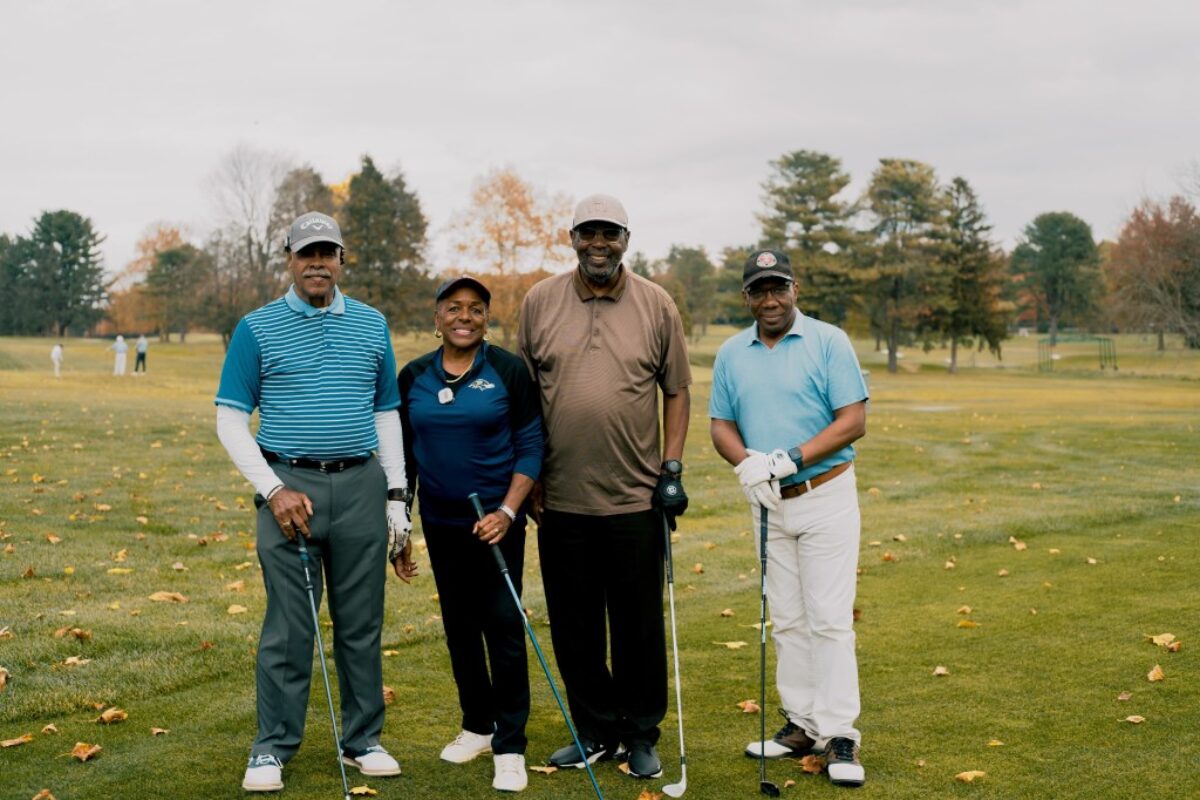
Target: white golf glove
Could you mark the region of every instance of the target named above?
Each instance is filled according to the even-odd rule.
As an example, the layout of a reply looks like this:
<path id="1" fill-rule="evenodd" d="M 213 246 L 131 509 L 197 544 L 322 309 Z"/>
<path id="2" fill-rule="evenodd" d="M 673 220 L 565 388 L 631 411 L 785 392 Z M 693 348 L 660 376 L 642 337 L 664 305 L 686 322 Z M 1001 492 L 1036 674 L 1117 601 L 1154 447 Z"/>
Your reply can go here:
<path id="1" fill-rule="evenodd" d="M 763 506 L 771 511 L 777 511 L 781 500 L 780 487 L 778 481 L 766 481 L 750 487 L 743 485 L 742 489 L 748 501 L 753 505 Z"/>
<path id="2" fill-rule="evenodd" d="M 783 449 L 777 449 L 768 454 L 748 449 L 749 455 L 735 467 L 735 472 L 744 487 L 749 487 L 768 481 L 778 481 L 797 473 L 797 466 Z"/>
<path id="3" fill-rule="evenodd" d="M 412 525 L 407 505 L 404 501 L 388 500 L 386 509 L 388 528 L 388 562 L 392 563 L 400 555 L 408 541 L 412 530 Z"/>

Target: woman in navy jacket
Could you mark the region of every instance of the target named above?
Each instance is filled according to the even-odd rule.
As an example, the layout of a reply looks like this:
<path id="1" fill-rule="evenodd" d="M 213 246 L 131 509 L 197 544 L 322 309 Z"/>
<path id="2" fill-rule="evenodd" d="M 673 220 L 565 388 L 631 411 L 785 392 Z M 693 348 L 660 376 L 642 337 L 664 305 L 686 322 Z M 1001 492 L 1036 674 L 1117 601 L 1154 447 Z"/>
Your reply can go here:
<path id="1" fill-rule="evenodd" d="M 530 699 L 523 622 L 487 547 L 500 546 L 519 594 L 523 570 L 527 498 L 541 470 L 544 444 L 539 396 L 523 362 L 516 356 L 485 341 L 491 295 L 482 283 L 465 275 L 443 283 L 436 292 L 435 331 L 443 346 L 406 364 L 398 375 L 410 494 L 414 489 L 442 609 L 442 618 L 462 712 L 462 732 L 441 751 L 443 760 L 461 764 L 491 750 L 494 755 L 495 789 L 520 792 L 527 784 L 524 756 Z M 467 498 L 474 491 L 488 513 L 480 522 Z"/>

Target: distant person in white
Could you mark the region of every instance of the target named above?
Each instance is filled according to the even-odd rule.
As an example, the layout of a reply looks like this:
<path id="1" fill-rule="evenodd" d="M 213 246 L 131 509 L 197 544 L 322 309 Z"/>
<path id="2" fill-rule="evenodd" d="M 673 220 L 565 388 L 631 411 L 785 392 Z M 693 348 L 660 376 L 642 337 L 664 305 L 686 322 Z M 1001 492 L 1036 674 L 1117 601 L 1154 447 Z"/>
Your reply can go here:
<path id="1" fill-rule="evenodd" d="M 144 374 L 146 371 L 146 363 L 148 347 L 148 342 L 144 334 L 140 334 L 135 344 L 136 357 L 133 375 L 136 376 L 140 373 Z"/>
<path id="2" fill-rule="evenodd" d="M 50 355 L 50 359 L 53 365 L 54 375 L 56 378 L 60 377 L 60 372 L 64 354 L 62 343 L 56 343 L 52 348 Z"/>
<path id="3" fill-rule="evenodd" d="M 124 376 L 126 372 L 127 354 L 129 347 L 122 335 L 117 335 L 116 339 L 108 349 L 115 351 L 113 376 Z"/>

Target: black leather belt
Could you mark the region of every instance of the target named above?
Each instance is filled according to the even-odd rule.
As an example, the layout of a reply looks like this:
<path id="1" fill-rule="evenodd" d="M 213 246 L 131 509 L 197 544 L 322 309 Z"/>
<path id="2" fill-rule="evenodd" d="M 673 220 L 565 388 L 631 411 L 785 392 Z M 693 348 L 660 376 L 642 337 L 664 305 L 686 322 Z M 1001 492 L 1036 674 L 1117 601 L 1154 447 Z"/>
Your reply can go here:
<path id="1" fill-rule="evenodd" d="M 267 462 L 282 463 L 292 467 L 306 469 L 315 469 L 325 473 L 336 473 L 366 463 L 371 456 L 362 456 L 328 460 L 320 460 L 304 458 L 287 458 L 273 452 L 260 448 Z"/>

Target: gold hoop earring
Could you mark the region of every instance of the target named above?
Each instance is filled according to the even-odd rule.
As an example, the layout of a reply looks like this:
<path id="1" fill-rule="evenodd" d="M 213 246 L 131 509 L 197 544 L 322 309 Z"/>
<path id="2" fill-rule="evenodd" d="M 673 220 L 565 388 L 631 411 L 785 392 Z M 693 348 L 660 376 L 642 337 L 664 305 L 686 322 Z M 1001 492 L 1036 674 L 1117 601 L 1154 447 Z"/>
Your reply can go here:
<path id="1" fill-rule="evenodd" d="M 433 334 L 436 338 L 441 339 L 443 335 L 441 331 L 440 330 L 435 328 L 433 332 Z"/>
<path id="2" fill-rule="evenodd" d="M 483 340 L 486 341 L 491 341 L 490 332 L 485 332 L 483 336 Z"/>

